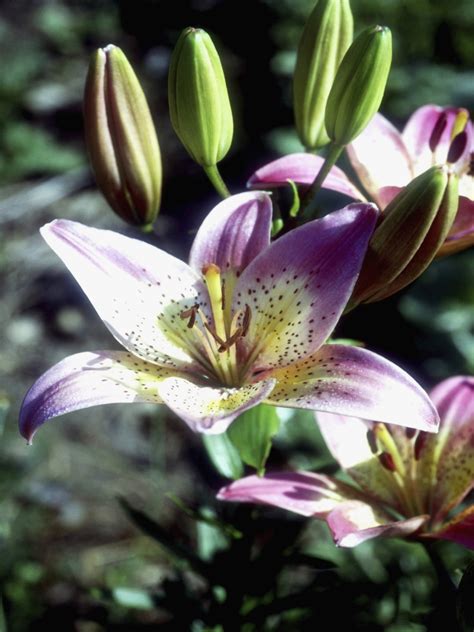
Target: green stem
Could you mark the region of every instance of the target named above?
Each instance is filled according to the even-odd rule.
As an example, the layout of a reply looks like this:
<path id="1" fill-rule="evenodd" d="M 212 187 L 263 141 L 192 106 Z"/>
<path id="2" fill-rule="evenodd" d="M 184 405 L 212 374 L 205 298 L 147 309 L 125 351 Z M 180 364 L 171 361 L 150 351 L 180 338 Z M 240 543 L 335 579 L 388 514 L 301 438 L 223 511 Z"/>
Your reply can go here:
<path id="1" fill-rule="evenodd" d="M 327 176 L 341 154 L 345 146 L 334 143 L 331 143 L 328 154 L 323 165 L 312 184 L 311 184 L 302 201 L 300 209 L 300 214 L 303 210 L 307 215 L 307 212 L 317 194 L 321 188 Z"/>
<path id="2" fill-rule="evenodd" d="M 211 182 L 220 196 L 224 199 L 231 195 L 228 189 L 219 172 L 217 165 L 213 165 L 209 166 L 203 166 L 203 168 Z"/>
<path id="3" fill-rule="evenodd" d="M 436 548 L 436 543 L 432 542 L 423 542 L 424 548 L 429 558 L 438 580 L 438 589 L 441 594 L 454 594 L 456 590 L 456 587 L 443 561 Z"/>

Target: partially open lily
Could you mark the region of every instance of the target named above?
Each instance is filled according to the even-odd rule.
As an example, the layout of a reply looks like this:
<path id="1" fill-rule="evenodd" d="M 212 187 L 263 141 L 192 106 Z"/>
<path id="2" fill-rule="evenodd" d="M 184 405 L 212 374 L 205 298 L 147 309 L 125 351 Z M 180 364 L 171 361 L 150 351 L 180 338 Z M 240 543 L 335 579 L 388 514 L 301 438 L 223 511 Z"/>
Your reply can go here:
<path id="1" fill-rule="evenodd" d="M 467 110 L 460 108 L 443 108 L 433 105 L 426 105 L 414 111 L 401 134 L 383 115 L 377 114 L 368 126 L 346 149 L 352 165 L 365 189 L 376 203 L 382 209 L 414 178 L 432 166 L 453 163 L 451 168 L 459 175 L 459 206 L 456 218 L 444 243 L 438 252 L 439 256 L 453 253 L 465 249 L 474 243 L 474 178 L 471 172 L 471 158 L 474 140 L 473 129 Z M 267 188 L 285 185 L 289 179 L 303 186 L 311 185 L 324 163 L 324 158 L 309 154 L 295 153 L 271 162 L 255 172 L 249 180 L 248 186 L 252 188 Z M 339 168 L 333 167 L 322 187 L 337 191 L 358 200 L 365 200 L 364 195 Z"/>
<path id="2" fill-rule="evenodd" d="M 72 272 L 107 327 L 126 350 L 80 353 L 67 358 L 46 372 L 27 393 L 20 415 L 20 431 L 29 440 L 44 421 L 70 411 L 113 402 L 144 402 L 165 403 L 196 432 L 222 433 L 237 415 L 260 402 L 373 418 L 392 423 L 405 420 L 413 427 L 435 431 L 439 417 L 423 390 L 405 372 L 381 357 L 363 349 L 325 343 L 337 323 L 352 292 L 378 214 L 371 204 L 354 204 L 293 231 L 270 245 L 271 201 L 266 193 L 238 194 L 219 204 L 205 219 L 192 246 L 189 266 L 155 247 L 110 231 L 94 229 L 66 220 L 55 221 L 42 228 L 43 237 Z"/>
<path id="3" fill-rule="evenodd" d="M 262 478 L 251 476 L 237 481 L 218 492 L 222 500 L 255 502 L 277 506 L 302 515 L 325 519 L 336 542 L 339 546 L 350 547 L 377 536 L 447 539 L 474 549 L 474 503 L 451 517 L 474 485 L 474 378 L 461 376 L 448 379 L 438 385 L 430 394 L 441 417 L 439 434 L 429 434 L 373 422 L 367 422 L 333 414 L 318 413 L 317 417 L 325 442 L 335 458 L 353 480 L 352 486 L 334 477 L 306 472 L 288 472 L 269 474 Z"/>

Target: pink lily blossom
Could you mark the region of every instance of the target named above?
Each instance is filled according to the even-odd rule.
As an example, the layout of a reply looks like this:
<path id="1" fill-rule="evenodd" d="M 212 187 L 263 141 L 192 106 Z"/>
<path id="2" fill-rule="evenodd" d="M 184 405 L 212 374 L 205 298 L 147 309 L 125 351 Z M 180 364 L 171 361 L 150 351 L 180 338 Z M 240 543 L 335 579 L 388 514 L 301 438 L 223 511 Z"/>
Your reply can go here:
<path id="1" fill-rule="evenodd" d="M 27 392 L 20 414 L 20 432 L 29 441 L 42 423 L 64 413 L 100 404 L 141 402 L 164 403 L 197 432 L 222 433 L 240 413 L 262 402 L 379 419 L 391 424 L 405 418 L 411 426 L 434 432 L 440 419 L 421 386 L 397 366 L 370 351 L 326 342 L 343 312 L 357 278 L 379 212 L 372 204 L 352 204 L 326 217 L 306 224 L 270 244 L 272 209 L 269 195 L 256 191 L 230 197 L 214 208 L 201 225 L 191 249 L 189 265 L 150 245 L 110 231 L 91 228 L 72 221 L 57 220 L 41 228 L 44 239 L 69 268 L 110 332 L 126 350 L 85 352 L 70 356 L 48 370 Z"/>
<path id="2" fill-rule="evenodd" d="M 460 511 L 461 502 L 474 487 L 474 378 L 459 376 L 442 381 L 430 394 L 441 418 L 439 434 L 412 431 L 395 426 L 388 427 L 377 422 L 368 422 L 334 414 L 318 413 L 317 419 L 326 444 L 336 460 L 352 479 L 353 484 L 343 482 L 335 477 L 307 472 L 270 473 L 263 477 L 252 476 L 241 479 L 220 490 L 219 499 L 273 505 L 302 515 L 325 520 L 337 545 L 351 547 L 377 536 L 390 537 L 435 538 L 453 541 L 474 549 L 474 503 Z"/>
<path id="3" fill-rule="evenodd" d="M 459 206 L 456 218 L 444 243 L 438 252 L 438 256 L 450 254 L 465 249 L 474 243 L 474 178 L 471 172 L 471 160 L 474 140 L 473 127 L 466 109 L 426 105 L 416 110 L 410 118 L 401 133 L 381 114 L 377 114 L 366 128 L 347 148 L 348 157 L 364 188 L 381 210 L 414 178 L 433 166 L 453 162 L 451 167 L 459 177 Z M 269 188 L 285 185 L 289 179 L 302 186 L 308 186 L 313 182 L 324 162 L 323 158 L 311 154 L 295 153 L 276 160 L 262 167 L 253 174 L 247 183 L 250 188 Z M 355 186 L 341 169 L 333 166 L 322 187 L 342 193 L 354 199 L 364 201 L 364 194 Z"/>

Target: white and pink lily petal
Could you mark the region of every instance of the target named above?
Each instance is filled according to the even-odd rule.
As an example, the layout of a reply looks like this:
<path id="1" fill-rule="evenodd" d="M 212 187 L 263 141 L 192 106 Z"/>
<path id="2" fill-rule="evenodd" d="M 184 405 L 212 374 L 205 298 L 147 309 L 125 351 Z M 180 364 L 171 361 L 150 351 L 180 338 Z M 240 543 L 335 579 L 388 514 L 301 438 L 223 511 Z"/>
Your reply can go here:
<path id="1" fill-rule="evenodd" d="M 296 184 L 306 187 L 311 185 L 317 176 L 324 163 L 324 158 L 308 153 L 294 153 L 275 160 L 265 165 L 252 174 L 247 183 L 247 187 L 253 189 L 262 189 L 275 188 L 287 185 L 290 180 Z M 323 188 L 338 192 L 356 200 L 365 201 L 365 197 L 354 185 L 340 168 L 332 167 L 323 184 Z"/>
<path id="2" fill-rule="evenodd" d="M 308 517 L 312 517 L 325 520 L 331 531 L 336 544 L 343 547 L 353 547 L 366 540 L 381 536 L 390 537 L 411 535 L 417 532 L 427 520 L 429 516 L 418 516 L 405 520 L 393 520 L 390 515 L 370 504 L 359 490 L 332 477 L 303 471 L 295 472 L 268 473 L 264 477 L 250 476 L 236 481 L 221 489 L 217 495 L 218 499 L 233 502 L 249 502 L 273 506 Z"/>
<path id="3" fill-rule="evenodd" d="M 147 362 L 127 352 L 117 351 L 81 352 L 68 357 L 52 367 L 37 380 L 26 395 L 21 408 L 19 420 L 20 433 L 30 443 L 39 427 L 49 420 L 67 413 L 105 404 L 138 403 L 165 404 L 184 420 L 193 431 L 213 434 L 224 432 L 236 416 L 261 402 L 274 387 L 274 380 L 267 380 L 240 388 L 211 388 L 196 376 Z"/>

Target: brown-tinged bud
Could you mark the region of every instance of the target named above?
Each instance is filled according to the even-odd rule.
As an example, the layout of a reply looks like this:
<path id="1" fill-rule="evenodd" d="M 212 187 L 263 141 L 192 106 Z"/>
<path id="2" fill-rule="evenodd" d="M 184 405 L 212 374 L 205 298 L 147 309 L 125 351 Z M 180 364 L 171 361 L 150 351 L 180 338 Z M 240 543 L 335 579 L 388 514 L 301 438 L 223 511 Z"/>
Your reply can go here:
<path id="1" fill-rule="evenodd" d="M 122 50 L 116 46 L 110 45 L 103 49 L 99 49 L 92 55 L 85 87 L 84 108 L 86 142 L 97 184 L 112 208 L 120 217 L 130 224 L 149 227 L 155 219 L 160 206 L 162 179 L 161 156 L 155 129 L 145 95 L 133 70 Z"/>
<path id="2" fill-rule="evenodd" d="M 374 302 L 386 298 L 414 281 L 431 263 L 445 239 L 453 223 L 458 208 L 458 178 L 447 166 L 438 166 L 430 169 L 416 178 L 396 196 L 383 212 L 381 219 L 371 238 L 364 262 L 350 302 L 351 307 L 362 302 Z"/>

